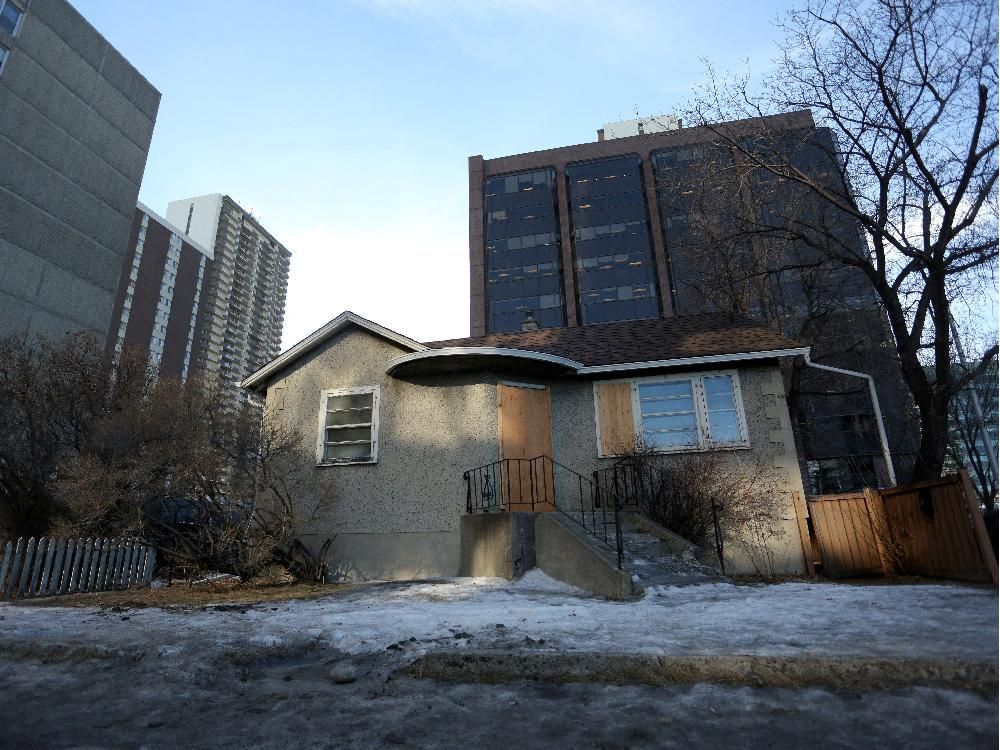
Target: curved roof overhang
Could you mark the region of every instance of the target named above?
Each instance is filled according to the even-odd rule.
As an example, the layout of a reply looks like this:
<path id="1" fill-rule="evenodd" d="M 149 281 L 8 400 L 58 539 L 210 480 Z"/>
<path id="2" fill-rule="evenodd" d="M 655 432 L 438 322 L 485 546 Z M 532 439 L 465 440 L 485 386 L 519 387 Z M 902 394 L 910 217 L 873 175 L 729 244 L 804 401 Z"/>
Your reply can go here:
<path id="1" fill-rule="evenodd" d="M 574 374 L 585 365 L 574 360 L 547 353 L 525 350 L 495 347 L 449 347 L 409 353 L 391 360 L 386 366 L 386 373 L 395 377 L 488 370 L 556 376 Z"/>

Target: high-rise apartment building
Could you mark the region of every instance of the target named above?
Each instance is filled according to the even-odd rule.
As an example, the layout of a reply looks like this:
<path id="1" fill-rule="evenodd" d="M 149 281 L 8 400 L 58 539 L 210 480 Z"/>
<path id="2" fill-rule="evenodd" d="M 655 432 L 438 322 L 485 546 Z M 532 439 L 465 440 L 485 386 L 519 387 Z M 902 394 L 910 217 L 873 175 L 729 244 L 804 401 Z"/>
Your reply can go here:
<path id="1" fill-rule="evenodd" d="M 129 234 L 161 94 L 65 0 L 0 0 L 0 335 L 23 333 L 59 336 L 69 331 L 94 331 L 102 340 L 108 335 Z"/>
<path id="2" fill-rule="evenodd" d="M 161 375 L 186 379 L 190 374 L 195 353 L 194 344 L 199 316 L 211 315 L 211 311 L 204 303 L 204 281 L 212 260 L 212 253 L 140 202 L 134 213 L 122 281 L 116 298 L 108 347 L 116 357 L 127 348 L 148 352 L 150 363 Z"/>
<path id="3" fill-rule="evenodd" d="M 748 177 L 737 151 L 720 144 L 717 134 L 705 127 L 682 128 L 675 117 L 606 124 L 594 142 L 492 159 L 469 157 L 471 336 L 520 330 L 528 313 L 542 327 L 589 325 L 722 310 L 750 314 L 810 343 L 817 362 L 876 374 L 892 450 L 904 464 L 913 445 L 907 397 L 886 324 L 870 284 L 857 273 L 825 266 L 812 273 L 784 271 L 789 266 L 807 266 L 818 259 L 808 243 L 739 237 L 735 216 L 753 213 L 759 225 L 784 221 L 791 206 L 824 228 L 825 238 L 863 248 L 857 227 L 819 202 L 759 172 Z M 804 476 L 812 481 L 812 491 L 831 491 L 886 479 L 870 399 L 859 381 L 797 368 L 791 380 L 792 406 L 798 420 Z M 730 136 L 744 141 L 766 137 L 769 147 L 794 158 L 797 167 L 844 185 L 830 132 L 816 127 L 808 110 L 726 124 Z M 751 261 L 759 264 L 760 273 L 747 272 Z"/>
<path id="4" fill-rule="evenodd" d="M 213 259 L 207 266 L 202 287 L 202 306 L 194 336 L 191 370 L 210 384 L 216 384 L 237 398 L 246 396 L 238 386 L 239 382 L 277 356 L 280 350 L 291 253 L 248 212 L 227 195 L 213 194 L 170 202 L 166 219 L 207 250 Z"/>

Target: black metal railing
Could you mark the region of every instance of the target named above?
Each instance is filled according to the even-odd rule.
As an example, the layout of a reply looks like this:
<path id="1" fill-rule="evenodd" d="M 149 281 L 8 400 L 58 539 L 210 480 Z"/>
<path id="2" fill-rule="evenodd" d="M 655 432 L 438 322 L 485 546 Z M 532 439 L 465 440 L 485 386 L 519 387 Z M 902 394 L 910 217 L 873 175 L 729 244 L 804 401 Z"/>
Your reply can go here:
<path id="1" fill-rule="evenodd" d="M 616 552 L 618 565 L 621 570 L 623 553 L 621 519 L 622 500 L 616 493 L 600 487 L 593 481 L 544 455 L 529 459 L 504 459 L 463 472 L 463 477 L 467 483 L 467 513 L 512 512 L 535 512 L 556 511 L 573 520 L 592 536 Z"/>
<path id="2" fill-rule="evenodd" d="M 612 466 L 593 472 L 593 480 L 601 492 L 620 498 L 624 508 L 632 510 L 665 528 L 676 533 L 669 504 L 656 491 L 656 457 L 640 459 L 625 457 Z M 725 574 L 724 549 L 724 535 L 720 519 L 722 503 L 712 497 L 710 501 L 711 521 L 712 527 L 709 538 L 688 540 L 697 544 L 708 542 L 713 544 L 721 571 Z"/>

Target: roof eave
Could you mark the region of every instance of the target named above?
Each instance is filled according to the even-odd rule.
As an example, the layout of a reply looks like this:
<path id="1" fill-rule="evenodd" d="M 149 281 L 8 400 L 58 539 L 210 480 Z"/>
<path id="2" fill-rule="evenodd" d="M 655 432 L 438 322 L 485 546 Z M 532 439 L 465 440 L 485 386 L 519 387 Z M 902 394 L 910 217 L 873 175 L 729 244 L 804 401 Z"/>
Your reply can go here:
<path id="1" fill-rule="evenodd" d="M 258 391 L 264 389 L 269 378 L 318 346 L 349 325 L 354 325 L 395 343 L 414 352 L 426 351 L 429 347 L 349 311 L 345 311 L 319 329 L 300 341 L 240 382 L 240 387 Z"/>
<path id="2" fill-rule="evenodd" d="M 585 366 L 578 369 L 577 374 L 582 375 L 587 375 L 655 369 L 662 369 L 765 359 L 795 356 L 801 356 L 809 353 L 809 347 L 795 347 L 790 348 L 712 355 L 708 355 L 660 360 L 590 366 Z"/>
<path id="3" fill-rule="evenodd" d="M 425 350 L 400 356 L 387 363 L 385 370 L 387 374 L 392 375 L 400 367 L 408 363 L 441 357 L 482 356 L 489 356 L 539 362 L 563 367 L 572 372 L 578 371 L 584 364 L 573 360 L 549 353 L 503 347 L 445 347 L 443 348 L 425 348 Z"/>

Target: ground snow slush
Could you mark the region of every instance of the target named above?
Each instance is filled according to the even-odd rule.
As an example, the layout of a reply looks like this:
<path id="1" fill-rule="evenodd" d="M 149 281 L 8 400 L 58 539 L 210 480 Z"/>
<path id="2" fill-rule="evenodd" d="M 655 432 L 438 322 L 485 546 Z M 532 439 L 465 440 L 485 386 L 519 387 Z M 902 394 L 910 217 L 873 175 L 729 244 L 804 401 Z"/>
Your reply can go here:
<path id="1" fill-rule="evenodd" d="M 963 586 L 854 586 L 807 584 L 755 587 L 718 584 L 651 591 L 639 602 L 611 604 L 535 572 L 515 583 L 482 579 L 359 587 L 314 600 L 189 608 L 105 609 L 0 605 L 0 748 L 460 747 L 785 747 L 996 747 L 996 592 Z"/>

